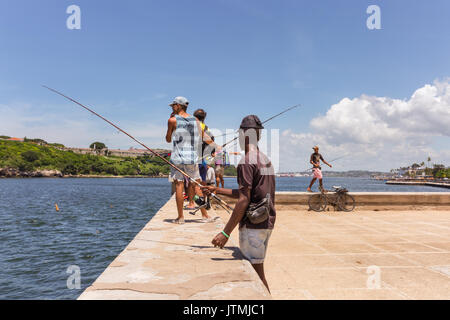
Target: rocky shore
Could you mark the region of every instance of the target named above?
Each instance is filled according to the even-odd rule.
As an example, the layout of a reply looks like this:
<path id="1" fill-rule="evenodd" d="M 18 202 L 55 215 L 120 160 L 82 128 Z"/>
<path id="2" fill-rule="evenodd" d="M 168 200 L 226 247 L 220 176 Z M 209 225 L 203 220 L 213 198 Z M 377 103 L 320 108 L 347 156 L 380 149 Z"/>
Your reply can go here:
<path id="1" fill-rule="evenodd" d="M 12 168 L 0 168 L 0 177 L 12 178 L 15 177 L 63 177 L 63 175 L 60 171 L 56 170 L 38 170 L 30 172 L 22 171 L 18 169 Z"/>
<path id="2" fill-rule="evenodd" d="M 168 175 L 147 176 L 139 175 L 132 175 L 128 176 L 122 175 L 123 176 L 103 175 L 84 174 L 76 175 L 66 175 L 62 174 L 59 170 L 38 170 L 30 172 L 23 171 L 13 168 L 0 168 L 0 178 L 57 178 L 55 177 L 62 178 L 168 178 Z"/>

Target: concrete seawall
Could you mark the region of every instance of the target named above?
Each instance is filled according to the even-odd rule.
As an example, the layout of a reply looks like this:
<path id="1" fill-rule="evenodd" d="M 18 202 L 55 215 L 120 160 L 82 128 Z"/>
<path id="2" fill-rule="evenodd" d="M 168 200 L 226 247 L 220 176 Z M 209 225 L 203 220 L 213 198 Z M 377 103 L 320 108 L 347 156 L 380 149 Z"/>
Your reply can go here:
<path id="1" fill-rule="evenodd" d="M 185 210 L 186 224 L 180 225 L 171 222 L 176 216 L 175 200 L 173 196 L 155 215 L 97 279 L 94 283 L 83 292 L 78 299 L 228 299 L 232 300 L 249 299 L 271 299 L 270 295 L 249 263 L 243 257 L 237 245 L 237 234 L 236 230 L 223 250 L 212 247 L 211 243 L 212 237 L 223 229 L 223 221 L 229 218 L 224 210 L 210 210 L 209 214 L 215 218 L 214 222 L 205 223 L 201 221 L 200 213 L 193 217 Z M 410 231 L 403 230 L 403 223 L 395 232 L 405 235 L 400 239 L 392 239 L 393 225 L 404 219 L 409 227 L 417 219 L 416 239 L 411 238 L 411 254 L 417 254 L 417 259 L 423 259 L 417 249 L 432 245 L 441 256 L 433 264 L 450 266 L 450 247 L 450 237 L 443 232 L 450 228 L 447 216 L 450 211 L 450 193 L 350 193 L 356 198 L 357 213 L 320 214 L 306 211 L 308 198 L 312 193 L 296 192 L 276 192 L 277 224 L 273 239 L 269 245 L 270 257 L 267 262 L 267 276 L 275 298 L 280 299 L 301 299 L 314 296 L 326 299 L 335 297 L 333 292 L 317 295 L 303 294 L 325 286 L 320 277 L 306 290 L 302 281 L 294 291 L 292 283 L 296 277 L 305 276 L 306 282 L 311 270 L 300 275 L 293 274 L 291 279 L 285 275 L 291 269 L 281 272 L 289 263 L 274 264 L 273 258 L 286 259 L 286 235 L 292 235 L 288 243 L 296 249 L 290 252 L 302 257 L 299 267 L 308 262 L 308 253 L 315 247 L 319 248 L 311 254 L 332 254 L 324 246 L 334 242 L 337 258 L 344 247 L 349 252 L 360 252 L 362 247 L 367 248 L 369 256 L 375 254 L 369 251 L 385 242 L 398 241 L 395 246 L 402 246 L 411 236 Z M 359 269 L 360 256 L 357 263 L 348 268 L 362 271 L 358 279 L 365 285 L 365 269 Z M 377 222 L 374 226 L 363 225 L 360 230 L 355 227 L 362 219 Z M 324 235 L 322 229 L 314 231 L 307 229 L 326 223 L 330 223 Z M 374 244 L 360 243 L 371 231 Z M 340 233 L 343 225 L 357 237 L 350 239 L 348 233 Z M 429 230 L 431 223 L 436 224 L 437 235 L 430 235 Z M 332 267 L 339 271 L 341 267 L 339 258 Z M 308 241 L 304 238 L 309 232 L 313 238 Z M 324 243 L 311 245 L 316 238 Z M 384 298 L 392 298 L 391 291 Z M 368 291 L 367 297 L 372 296 L 373 292 Z M 231 205 L 234 199 L 226 199 Z M 344 235 L 348 243 L 342 243 Z M 420 248 L 419 241 L 426 243 Z M 380 229 L 375 229 L 382 224 L 386 224 Z M 335 238 L 331 238 L 332 232 L 336 233 Z M 353 279 L 355 275 L 348 275 L 349 279 Z M 384 213 L 377 213 L 381 207 Z M 319 263 L 315 270 L 322 268 Z M 311 226 L 303 230 L 301 226 Z M 303 238 L 293 238 L 294 234 Z M 330 239 L 322 240 L 328 235 Z"/>
<path id="2" fill-rule="evenodd" d="M 438 187 L 443 188 L 450 188 L 450 183 L 436 182 L 416 181 L 398 181 L 393 180 L 389 181 L 386 181 L 386 184 L 393 185 L 421 185 Z"/>
<path id="3" fill-rule="evenodd" d="M 374 207 L 379 206 L 379 209 L 388 206 L 388 207 L 421 206 L 450 206 L 450 192 L 352 192 L 349 194 L 355 197 L 356 207 Z M 308 206 L 308 199 L 314 193 L 302 192 L 276 192 L 276 204 L 282 206 L 293 206 L 297 205 L 302 206 Z M 237 201 L 231 198 L 223 197 L 227 202 L 234 203 Z"/>

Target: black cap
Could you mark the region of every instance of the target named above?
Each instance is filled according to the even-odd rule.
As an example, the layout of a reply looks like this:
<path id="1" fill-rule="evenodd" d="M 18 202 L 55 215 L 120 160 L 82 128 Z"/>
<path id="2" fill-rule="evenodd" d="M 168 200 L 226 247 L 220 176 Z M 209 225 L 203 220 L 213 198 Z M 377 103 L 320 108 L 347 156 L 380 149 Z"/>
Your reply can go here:
<path id="1" fill-rule="evenodd" d="M 262 129 L 264 128 L 258 116 L 254 115 L 249 115 L 245 117 L 244 117 L 241 123 L 240 128 L 243 129 L 251 128 L 258 129 Z"/>

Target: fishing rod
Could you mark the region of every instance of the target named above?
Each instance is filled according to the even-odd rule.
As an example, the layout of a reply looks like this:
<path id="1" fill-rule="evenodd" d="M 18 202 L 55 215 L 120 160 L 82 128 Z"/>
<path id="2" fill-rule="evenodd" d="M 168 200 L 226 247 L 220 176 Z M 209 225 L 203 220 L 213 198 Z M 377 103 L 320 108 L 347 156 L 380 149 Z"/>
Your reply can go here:
<path id="1" fill-rule="evenodd" d="M 211 160 L 215 160 L 213 159 L 215 158 L 207 154 L 201 158 L 201 160 L 205 159 L 209 157 L 210 157 L 210 159 L 206 159 L 207 163 L 210 163 Z M 236 152 L 226 152 L 231 155 L 231 154 L 235 155 L 239 155 L 242 153 Z M 232 147 L 237 144 L 237 141 L 234 142 L 234 143 L 226 147 Z"/>
<path id="2" fill-rule="evenodd" d="M 301 106 L 301 104 L 297 104 L 299 105 L 292 106 L 273 116 L 267 119 L 260 124 L 262 124 L 266 123 L 271 120 L 291 110 L 300 106 Z M 226 146 L 228 144 L 239 138 L 237 137 L 236 137 L 231 140 L 227 142 L 223 145 L 222 144 L 222 148 Z M 240 131 L 238 130 L 235 132 L 237 133 Z"/>
<path id="3" fill-rule="evenodd" d="M 301 104 L 297 104 L 299 105 L 292 106 L 273 116 L 269 118 L 262 122 L 262 124 L 263 124 L 279 116 L 284 113 L 289 111 L 297 107 L 301 106 Z M 227 135 L 227 133 L 222 134 L 214 137 L 216 138 L 221 137 Z M 239 130 L 237 130 L 233 133 L 235 134 L 239 132 Z"/>
<path id="4" fill-rule="evenodd" d="M 336 161 L 340 159 L 348 156 L 348 153 L 347 155 L 341 156 L 330 161 L 331 162 L 332 162 Z"/>
<path id="5" fill-rule="evenodd" d="M 267 119 L 260 124 L 262 124 L 266 123 L 271 120 L 291 110 L 300 106 L 301 106 L 301 104 L 297 104 L 297 105 L 292 106 L 273 116 Z M 221 146 L 223 148 L 229 144 L 230 143 L 238 139 L 238 136 L 227 142 Z M 202 157 L 201 160 L 205 159 L 205 158 L 210 155 L 206 155 Z M 220 137 L 225 135 L 227 134 L 223 134 L 216 137 L 214 138 Z M 238 133 L 239 131 L 238 129 L 234 134 Z"/>
<path id="6" fill-rule="evenodd" d="M 348 153 L 347 155 L 341 156 L 330 161 L 328 162 L 330 163 L 338 160 L 348 156 Z M 311 170 L 315 168 L 313 167 L 306 170 Z"/>
<path id="7" fill-rule="evenodd" d="M 42 85 L 45 88 L 73 102 L 82 107 L 90 112 L 108 123 L 121 132 L 125 134 L 133 140 L 148 150 L 153 154 L 158 157 L 174 169 L 181 173 L 181 174 L 200 187 L 204 187 L 202 185 L 182 170 L 173 164 L 158 153 L 151 149 L 128 133 L 113 123 L 84 105 L 52 88 Z M 233 210 L 234 209 L 212 192 L 210 195 L 216 200 L 217 200 L 222 207 L 230 214 L 229 210 Z"/>

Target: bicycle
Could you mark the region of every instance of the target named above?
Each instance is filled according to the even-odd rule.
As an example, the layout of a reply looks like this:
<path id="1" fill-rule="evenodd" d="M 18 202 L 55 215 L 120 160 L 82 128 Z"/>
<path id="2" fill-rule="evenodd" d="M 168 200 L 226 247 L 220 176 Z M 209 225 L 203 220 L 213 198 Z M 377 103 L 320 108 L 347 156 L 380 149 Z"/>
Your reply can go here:
<path id="1" fill-rule="evenodd" d="M 333 205 L 336 211 L 336 207 L 340 211 L 350 212 L 354 210 L 355 206 L 355 202 L 354 197 L 348 194 L 348 190 L 339 186 L 333 186 L 334 192 L 330 194 L 326 193 L 321 189 L 321 193 L 310 196 L 308 200 L 309 208 L 314 211 L 319 212 L 324 211 L 327 207 L 328 203 L 329 204 Z"/>

